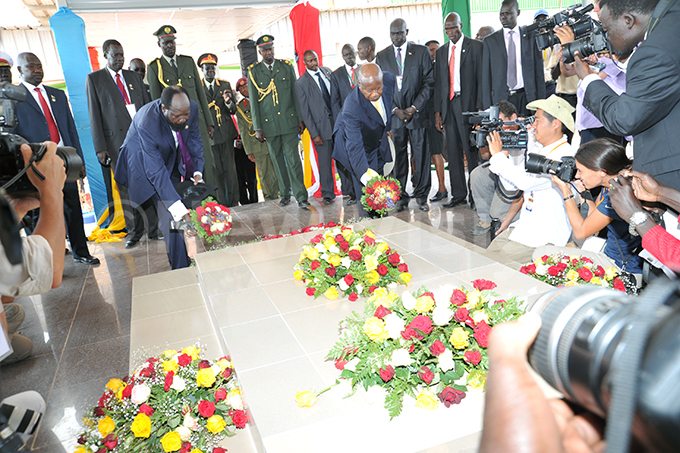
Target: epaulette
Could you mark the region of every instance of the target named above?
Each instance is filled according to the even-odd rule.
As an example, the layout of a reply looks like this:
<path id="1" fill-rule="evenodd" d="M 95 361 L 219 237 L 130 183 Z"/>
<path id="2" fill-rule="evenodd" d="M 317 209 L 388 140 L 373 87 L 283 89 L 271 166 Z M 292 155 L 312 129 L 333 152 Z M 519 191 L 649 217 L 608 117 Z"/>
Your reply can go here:
<path id="1" fill-rule="evenodd" d="M 250 69 L 254 67 L 254 66 L 258 64 L 259 63 L 255 63 L 251 64 L 249 67 L 248 65 L 248 69 Z"/>
<path id="2" fill-rule="evenodd" d="M 154 63 L 160 59 L 161 58 L 155 58 L 155 59 L 151 61 L 146 65 L 150 65 Z"/>

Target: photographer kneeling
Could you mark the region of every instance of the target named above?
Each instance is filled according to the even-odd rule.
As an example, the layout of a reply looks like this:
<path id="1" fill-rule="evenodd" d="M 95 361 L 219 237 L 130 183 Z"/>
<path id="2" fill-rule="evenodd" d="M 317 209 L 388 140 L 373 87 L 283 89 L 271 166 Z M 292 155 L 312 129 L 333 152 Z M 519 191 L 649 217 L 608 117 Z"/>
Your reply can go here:
<path id="1" fill-rule="evenodd" d="M 508 156 L 507 151 L 503 151 L 500 137 L 497 132 L 492 132 L 487 139 L 491 156 L 490 161 L 490 170 L 515 186 L 516 189 L 524 191 L 524 199 L 520 217 L 515 226 L 499 235 L 491 244 L 487 250 L 493 253 L 497 253 L 518 262 L 527 262 L 532 260 L 532 253 L 536 247 L 551 244 L 559 246 L 565 246 L 571 236 L 571 229 L 562 200 L 561 192 L 552 182 L 550 174 L 528 174 L 524 167 L 514 165 Z M 537 153 L 554 161 L 567 156 L 573 156 L 573 150 L 565 134 L 565 128 L 574 131 L 574 123 L 572 115 L 574 108 L 563 99 L 553 95 L 547 99 L 534 101 L 527 105 L 528 110 L 537 110 L 532 130 L 536 141 L 543 146 Z"/>

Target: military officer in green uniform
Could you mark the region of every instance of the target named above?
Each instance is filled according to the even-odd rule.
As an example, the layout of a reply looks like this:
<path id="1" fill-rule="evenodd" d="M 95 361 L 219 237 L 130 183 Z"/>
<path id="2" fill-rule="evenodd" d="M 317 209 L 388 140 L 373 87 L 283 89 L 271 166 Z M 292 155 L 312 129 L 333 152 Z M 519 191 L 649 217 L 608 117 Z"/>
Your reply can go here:
<path id="1" fill-rule="evenodd" d="M 181 85 L 188 91 L 190 99 L 196 102 L 199 108 L 199 129 L 202 137 L 204 161 L 205 161 L 203 178 L 206 183 L 217 185 L 216 181 L 214 165 L 210 142 L 213 132 L 214 123 L 210 114 L 204 90 L 201 85 L 198 71 L 192 57 L 181 55 L 176 55 L 175 28 L 170 25 L 163 25 L 154 34 L 158 39 L 158 45 L 162 50 L 163 56 L 148 63 L 147 78 L 152 100 L 159 99 L 164 88 L 174 85 Z"/>
<path id="2" fill-rule="evenodd" d="M 217 198 L 220 203 L 230 207 L 239 205 L 239 188 L 234 153 L 234 141 L 239 134 L 231 116 L 236 113 L 236 104 L 230 82 L 216 78 L 217 55 L 211 53 L 201 54 L 198 60 L 198 64 L 204 76 L 202 83 L 210 112 L 215 126 L 211 142 L 212 152 L 214 160 L 216 181 L 215 185 L 219 187 Z"/>
<path id="3" fill-rule="evenodd" d="M 253 125 L 257 140 L 267 143 L 278 181 L 281 197 L 280 206 L 287 206 L 290 202 L 290 189 L 292 184 L 293 192 L 300 208 L 309 208 L 307 189 L 304 184 L 303 171 L 298 149 L 298 135 L 304 131 L 305 127 L 302 121 L 295 89 L 296 76 L 290 61 L 274 59 L 274 38 L 270 35 L 262 35 L 256 42 L 262 61 L 248 67 L 248 87 Z"/>
<path id="4" fill-rule="evenodd" d="M 253 128 L 247 78 L 243 77 L 236 82 L 236 90 L 244 97 L 237 105 L 237 113 L 236 115 L 242 143 L 246 154 L 251 161 L 255 162 L 262 190 L 265 200 L 271 200 L 279 198 L 279 193 L 278 182 L 275 170 L 269 155 L 269 151 L 266 143 L 258 141 L 255 136 L 255 132 Z"/>

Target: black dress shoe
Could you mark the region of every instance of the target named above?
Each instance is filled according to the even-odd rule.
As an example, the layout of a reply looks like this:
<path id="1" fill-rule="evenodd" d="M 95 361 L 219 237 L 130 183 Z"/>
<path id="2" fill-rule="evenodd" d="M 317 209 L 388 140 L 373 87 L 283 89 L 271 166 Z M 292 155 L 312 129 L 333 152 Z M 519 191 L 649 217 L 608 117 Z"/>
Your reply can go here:
<path id="1" fill-rule="evenodd" d="M 447 198 L 448 196 L 448 192 L 446 191 L 442 192 L 438 192 L 428 201 L 433 202 L 435 202 L 443 200 Z"/>
<path id="2" fill-rule="evenodd" d="M 299 208 L 307 208 L 311 206 L 309 202 L 307 201 L 299 201 L 298 204 Z"/>
<path id="3" fill-rule="evenodd" d="M 126 241 L 125 249 L 131 249 L 138 245 L 140 238 L 134 238 L 134 237 Z"/>
<path id="4" fill-rule="evenodd" d="M 150 236 L 148 235 L 147 234 L 147 239 L 150 241 L 161 241 L 165 240 L 165 235 L 164 237 L 160 230 L 155 234 Z"/>
<path id="5" fill-rule="evenodd" d="M 445 208 L 452 208 L 462 204 L 466 202 L 466 198 L 452 198 L 449 202 L 442 205 Z"/>
<path id="6" fill-rule="evenodd" d="M 396 212 L 400 212 L 405 211 L 408 205 L 405 203 L 401 204 L 398 204 L 396 208 Z"/>
<path id="7" fill-rule="evenodd" d="M 426 203 L 421 203 L 418 205 L 419 209 L 420 210 L 426 212 L 430 210 L 429 205 Z"/>
<path id="8" fill-rule="evenodd" d="M 357 204 L 357 199 L 355 198 L 353 198 L 349 197 L 351 198 L 347 201 L 346 205 L 352 205 Z"/>
<path id="9" fill-rule="evenodd" d="M 288 206 L 286 205 L 290 204 L 290 198 L 282 198 L 279 203 L 280 206 Z"/>
<path id="10" fill-rule="evenodd" d="M 74 255 L 74 262 L 79 263 L 81 263 L 91 265 L 95 265 L 100 264 L 100 260 L 97 258 L 92 256 L 82 257 L 75 257 Z"/>
<path id="11" fill-rule="evenodd" d="M 333 202 L 331 198 L 324 197 L 322 203 L 325 205 L 329 205 Z"/>

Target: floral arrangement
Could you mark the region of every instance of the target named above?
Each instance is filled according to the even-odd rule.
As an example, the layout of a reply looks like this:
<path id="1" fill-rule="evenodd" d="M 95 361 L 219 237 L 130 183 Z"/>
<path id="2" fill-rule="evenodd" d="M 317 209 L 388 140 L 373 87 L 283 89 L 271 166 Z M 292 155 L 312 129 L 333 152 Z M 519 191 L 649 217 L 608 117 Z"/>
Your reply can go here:
<path id="1" fill-rule="evenodd" d="M 291 236 L 318 230 L 337 227 L 340 225 L 332 221 L 327 223 L 321 223 L 304 227 L 298 230 L 294 230 L 288 233 L 284 233 L 275 235 L 263 235 L 261 238 L 263 241 Z"/>
<path id="2" fill-rule="evenodd" d="M 498 300 L 499 295 L 492 291 L 497 284 L 484 280 L 474 280 L 472 290 L 443 288 L 435 294 L 422 286 L 416 293 L 404 292 L 401 297 L 389 289 L 378 288 L 366 302 L 364 314 L 360 315 L 355 312 L 341 323 L 343 331 L 340 339 L 328 353 L 327 358 L 335 361 L 335 367 L 341 371 L 340 380 L 349 380 L 353 394 L 358 387 L 375 388 L 384 394 L 384 405 L 392 419 L 402 412 L 404 395 L 415 397 L 417 407 L 434 410 L 441 404 L 447 407 L 461 402 L 469 388 L 484 388 L 488 366 L 487 350 L 489 333 L 494 325 L 516 319 L 523 314 L 522 303 L 516 299 Z M 299 392 L 296 398 L 300 407 L 314 404 L 316 394 L 312 392 Z"/>
<path id="3" fill-rule="evenodd" d="M 322 294 L 327 298 L 332 300 L 340 297 L 341 293 L 349 297 L 349 301 L 356 301 L 359 296 L 367 296 L 379 288 L 390 286 L 395 288 L 398 283 L 408 284 L 411 278 L 406 264 L 400 254 L 392 250 L 385 241 L 376 241 L 374 232 L 369 229 L 356 230 L 351 226 L 342 226 L 319 234 L 312 238 L 309 244 L 304 245 L 299 261 L 295 266 L 294 277 L 306 283 L 306 293 L 311 296 L 318 297 Z"/>
<path id="4" fill-rule="evenodd" d="M 361 200 L 362 204 L 366 210 L 375 211 L 379 216 L 384 216 L 390 211 L 394 209 L 401 196 L 401 187 L 399 182 L 392 178 L 377 175 L 369 180 L 367 185 L 362 189 L 363 193 Z"/>
<path id="5" fill-rule="evenodd" d="M 229 208 L 219 204 L 210 196 L 202 202 L 202 206 L 190 211 L 191 220 L 199 236 L 205 239 L 208 243 L 212 244 L 216 240 L 227 236 L 231 230 L 232 224 L 232 219 Z"/>
<path id="6" fill-rule="evenodd" d="M 596 285 L 604 287 L 610 287 L 623 292 L 636 293 L 637 289 L 634 285 L 628 285 L 620 278 L 619 271 L 613 267 L 604 268 L 600 265 L 596 265 L 588 258 L 584 256 L 572 256 L 556 254 L 552 255 L 545 255 L 533 262 L 520 267 L 521 272 L 556 287 L 586 284 Z"/>
<path id="7" fill-rule="evenodd" d="M 225 453 L 226 449 L 219 447 L 218 443 L 227 436 L 235 435 L 235 428 L 244 428 L 248 420 L 241 397 L 241 392 L 236 383 L 230 358 L 225 357 L 213 362 L 201 358 L 199 349 L 193 345 L 180 351 L 168 350 L 159 356 L 147 359 L 131 376 L 124 379 L 111 379 L 98 403 L 90 413 L 83 418 L 86 429 L 79 438 L 75 453 L 141 452 Z"/>

